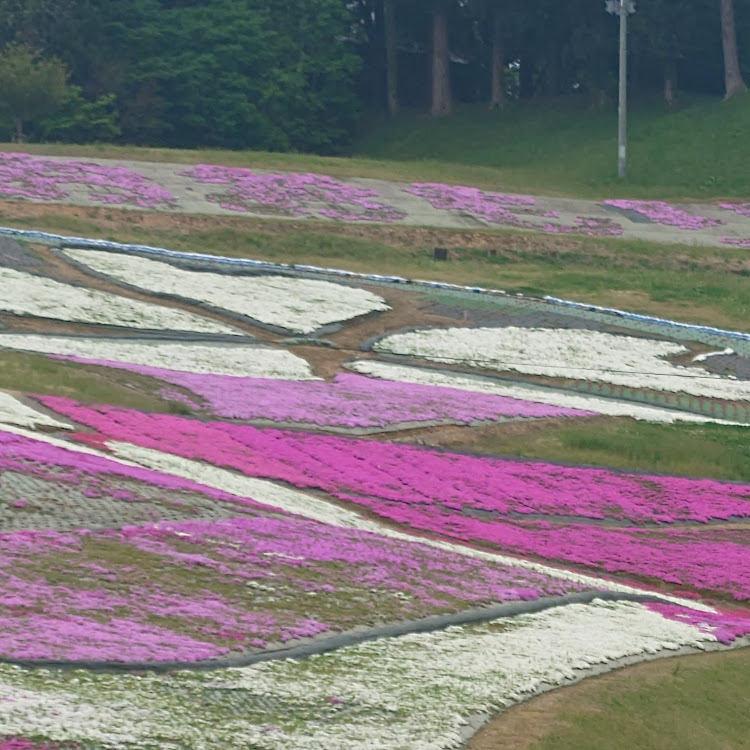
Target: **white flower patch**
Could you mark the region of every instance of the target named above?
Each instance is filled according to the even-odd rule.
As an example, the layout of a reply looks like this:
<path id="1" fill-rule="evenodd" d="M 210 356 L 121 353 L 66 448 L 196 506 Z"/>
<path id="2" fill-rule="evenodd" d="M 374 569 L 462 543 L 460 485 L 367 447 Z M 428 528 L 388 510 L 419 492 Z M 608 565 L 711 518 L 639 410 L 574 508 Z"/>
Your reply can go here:
<path id="1" fill-rule="evenodd" d="M 361 374 L 385 380 L 448 387 L 468 391 L 504 396 L 561 407 L 572 408 L 595 412 L 603 415 L 630 417 L 640 421 L 669 424 L 677 422 L 704 423 L 714 423 L 750 426 L 740 423 L 684 412 L 583 394 L 578 394 L 525 384 L 506 383 L 478 376 L 455 374 L 417 367 L 399 365 L 371 360 L 357 360 L 346 364 L 349 368 Z"/>
<path id="2" fill-rule="evenodd" d="M 700 368 L 675 365 L 663 358 L 685 354 L 689 350 L 681 344 L 587 330 L 503 327 L 499 328 L 463 328 L 429 329 L 387 336 L 375 345 L 377 351 L 420 357 L 439 362 L 552 377 L 604 382 L 622 386 L 649 389 L 731 400 L 750 400 L 750 381 L 742 381 L 712 373 Z"/>
<path id="3" fill-rule="evenodd" d="M 134 464 L 160 472 L 187 479 L 242 498 L 251 498 L 257 502 L 334 526 L 346 528 L 359 528 L 382 533 L 383 528 L 375 522 L 362 518 L 354 512 L 299 491 L 290 489 L 267 480 L 250 477 L 200 461 L 183 458 L 179 456 L 122 442 L 108 441 L 107 446 L 117 458 L 130 465 Z M 403 533 L 402 537 L 412 538 Z"/>
<path id="4" fill-rule="evenodd" d="M 712 357 L 726 355 L 730 355 L 735 354 L 734 350 L 730 348 L 725 348 L 724 350 L 711 352 L 706 353 L 695 356 L 692 360 L 694 362 L 703 362 L 707 360 Z"/>
<path id="5" fill-rule="evenodd" d="M 209 272 L 183 270 L 167 263 L 130 255 L 96 250 L 66 249 L 65 255 L 97 272 L 148 291 L 179 296 L 248 317 L 263 323 L 303 334 L 310 333 L 327 324 L 348 320 L 368 313 L 390 309 L 382 298 L 365 290 L 325 281 L 292 278 L 281 276 L 232 276 Z"/>
<path id="6" fill-rule="evenodd" d="M 698 648 L 715 637 L 700 632 L 696 627 L 668 620 L 638 604 L 597 602 L 591 605 L 571 605 L 498 622 L 509 627 L 499 631 L 493 624 L 411 635 L 389 641 L 364 643 L 297 664 L 274 662 L 230 672 L 228 682 L 269 695 L 288 698 L 304 696 L 309 700 L 324 700 L 334 696 L 344 704 L 360 709 L 336 725 L 335 735 L 328 726 L 292 726 L 264 748 L 292 747 L 302 750 L 324 747 L 334 750 L 347 750 L 364 747 L 374 750 L 454 748 L 464 744 L 460 732 L 468 717 L 504 708 L 550 688 L 578 680 L 593 668 L 614 666 L 619 660 L 664 655 L 684 647 Z"/>
<path id="7" fill-rule="evenodd" d="M 0 691 L 3 696 L 0 712 L 0 725 L 4 734 L 40 735 L 60 741 L 71 739 L 84 739 L 114 744 L 147 741 L 154 730 L 153 724 L 147 726 L 143 723 L 149 718 L 141 707 L 128 705 L 125 701 L 108 699 L 103 695 L 93 700 L 79 697 L 74 690 L 57 691 L 52 683 L 47 690 L 21 690 L 0 678 Z M 154 706 L 156 713 L 152 715 L 151 722 L 159 716 L 158 707 Z"/>
<path id="8" fill-rule="evenodd" d="M 60 421 L 38 411 L 28 406 L 9 394 L 0 391 L 0 423 L 7 425 L 13 425 L 32 428 L 41 427 L 48 427 L 60 429 L 71 429 L 71 425 Z"/>
<path id="9" fill-rule="evenodd" d="M 83 288 L 7 268 L 0 268 L 0 311 L 21 315 L 27 315 L 79 323 L 87 323 L 144 329 L 184 331 L 207 333 L 243 335 L 238 329 L 189 312 L 132 299 L 106 292 Z"/>
<path id="10" fill-rule="evenodd" d="M 306 361 L 288 351 L 260 345 L 224 344 L 205 342 L 191 342 L 93 338 L 66 336 L 50 336 L 27 334 L 0 334 L 0 348 L 5 348 L 56 355 L 158 368 L 189 373 L 292 380 L 307 380 L 316 379 Z"/>
<path id="11" fill-rule="evenodd" d="M 5 734 L 40 737 L 53 741 L 95 742 L 108 746 L 127 744 L 204 750 L 214 747 L 239 750 L 252 746 L 264 750 L 445 750 L 461 746 L 471 731 L 465 732 L 468 721 L 478 715 L 486 715 L 543 691 L 625 663 L 671 654 L 683 647 L 701 649 L 715 638 L 681 622 L 668 620 L 638 604 L 596 602 L 590 605 L 572 605 L 486 624 L 362 643 L 302 661 L 280 660 L 251 667 L 203 673 L 111 675 L 80 671 L 74 673 L 31 671 L 0 665 L 0 726 Z"/>
<path id="12" fill-rule="evenodd" d="M 96 450 L 85 445 L 68 441 L 45 433 L 40 433 L 21 427 L 8 424 L 4 424 L 0 427 L 0 431 L 17 435 L 34 440 L 44 442 L 74 452 L 78 452 L 110 459 L 127 466 L 136 467 L 141 465 L 134 462 L 130 462 L 124 459 L 113 458 L 101 451 Z"/>
<path id="13" fill-rule="evenodd" d="M 366 518 L 357 513 L 303 492 L 286 488 L 269 481 L 250 477 L 202 462 L 123 442 L 108 441 L 107 446 L 118 460 L 127 465 L 136 465 L 193 481 L 244 498 L 251 498 L 257 502 L 333 526 L 373 532 L 390 538 L 422 544 L 475 558 L 517 567 L 585 585 L 594 590 L 607 590 L 633 594 L 652 593 L 642 589 L 545 565 L 452 543 L 432 539 L 394 530 L 377 521 Z M 691 600 L 662 594 L 662 599 L 697 611 L 716 612 L 710 606 Z"/>

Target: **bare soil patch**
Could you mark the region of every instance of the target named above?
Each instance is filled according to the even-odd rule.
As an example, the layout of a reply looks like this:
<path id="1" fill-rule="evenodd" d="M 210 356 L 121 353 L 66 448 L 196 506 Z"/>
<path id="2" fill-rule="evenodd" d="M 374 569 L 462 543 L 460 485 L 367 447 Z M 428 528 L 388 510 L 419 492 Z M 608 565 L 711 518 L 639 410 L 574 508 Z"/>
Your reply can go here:
<path id="1" fill-rule="evenodd" d="M 412 290 L 395 287 L 356 285 L 382 297 L 392 309 L 348 323 L 338 332 L 328 337 L 342 348 L 355 352 L 359 351 L 362 343 L 368 339 L 407 327 L 444 326 L 459 327 L 473 325 L 469 320 L 458 322 L 447 316 L 431 310 L 429 302 L 420 294 Z"/>

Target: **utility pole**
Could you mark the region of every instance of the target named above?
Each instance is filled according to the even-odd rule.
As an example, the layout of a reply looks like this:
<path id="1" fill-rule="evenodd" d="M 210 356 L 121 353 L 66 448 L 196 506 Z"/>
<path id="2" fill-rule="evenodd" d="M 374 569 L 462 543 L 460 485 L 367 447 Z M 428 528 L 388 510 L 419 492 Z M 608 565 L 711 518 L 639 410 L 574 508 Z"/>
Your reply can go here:
<path id="1" fill-rule="evenodd" d="M 619 86 L 618 109 L 618 165 L 617 170 L 618 178 L 625 179 L 627 172 L 627 19 L 629 15 L 635 12 L 635 2 L 631 0 L 606 0 L 606 11 L 620 16 L 619 37 Z"/>

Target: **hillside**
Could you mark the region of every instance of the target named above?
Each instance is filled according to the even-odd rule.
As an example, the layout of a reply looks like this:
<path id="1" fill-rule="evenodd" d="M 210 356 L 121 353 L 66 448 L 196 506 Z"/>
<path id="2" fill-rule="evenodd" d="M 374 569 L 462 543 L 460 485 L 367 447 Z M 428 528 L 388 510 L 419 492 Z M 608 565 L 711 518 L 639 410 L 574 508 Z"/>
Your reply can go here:
<path id="1" fill-rule="evenodd" d="M 448 117 L 437 120 L 409 113 L 393 121 L 378 121 L 365 132 L 353 149 L 354 156 L 383 161 L 411 162 L 415 174 L 442 163 L 447 174 L 447 164 L 462 165 L 461 179 L 465 179 L 465 166 L 497 170 L 497 184 L 507 189 L 538 193 L 558 193 L 600 198 L 601 194 L 668 199 L 686 198 L 745 197 L 750 191 L 747 166 L 750 161 L 750 143 L 746 137 L 750 126 L 750 94 L 725 102 L 715 98 L 695 99 L 669 112 L 661 101 L 634 102 L 629 113 L 629 177 L 621 183 L 616 176 L 617 115 L 614 106 L 593 109 L 585 100 L 576 98 L 508 105 L 504 110 L 490 110 L 483 106 L 465 107 Z"/>

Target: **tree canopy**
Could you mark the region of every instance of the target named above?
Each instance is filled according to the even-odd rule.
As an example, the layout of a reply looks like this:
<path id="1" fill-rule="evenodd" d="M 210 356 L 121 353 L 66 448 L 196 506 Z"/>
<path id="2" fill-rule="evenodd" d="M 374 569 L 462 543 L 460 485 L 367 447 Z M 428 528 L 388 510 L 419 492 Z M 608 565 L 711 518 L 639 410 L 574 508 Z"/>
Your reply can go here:
<path id="1" fill-rule="evenodd" d="M 37 49 L 36 66 L 51 60 L 70 71 L 72 89 L 65 97 L 63 125 L 44 120 L 38 112 L 21 115 L 32 138 L 116 138 L 135 144 L 295 150 L 333 153 L 346 147 L 363 112 L 419 108 L 438 117 L 462 102 L 483 102 L 499 108 L 512 99 L 579 95 L 603 106 L 614 102 L 617 76 L 617 21 L 605 12 L 604 0 L 341 0 L 117 0 L 4 0 L 0 29 L 0 50 Z M 640 0 L 629 27 L 630 87 L 635 94 L 657 92 L 671 105 L 680 91 L 728 96 L 744 89 L 748 61 L 743 54 L 750 36 L 750 6 L 727 0 L 692 0 L 689 10 L 676 9 L 673 0 Z M 0 119 L 12 117 L 6 100 Z"/>
<path id="2" fill-rule="evenodd" d="M 27 44 L 16 42 L 7 45 L 0 55 L 0 113 L 9 117 L 14 125 L 14 139 L 22 142 L 24 135 L 23 127 L 25 122 L 55 111 L 66 98 L 67 92 L 66 82 L 68 74 L 64 65 L 56 58 L 40 58 L 37 52 Z"/>

